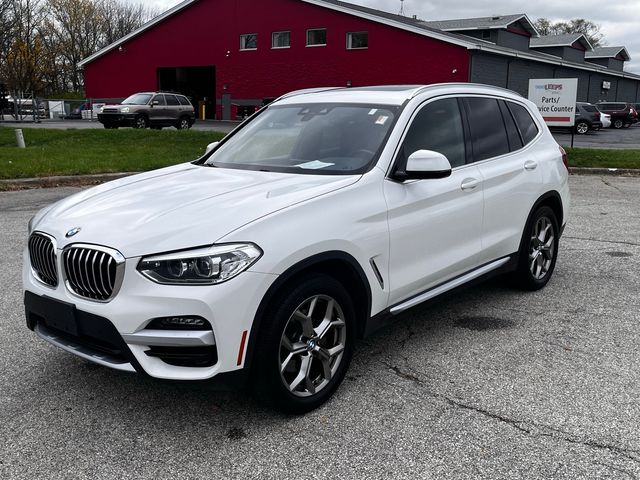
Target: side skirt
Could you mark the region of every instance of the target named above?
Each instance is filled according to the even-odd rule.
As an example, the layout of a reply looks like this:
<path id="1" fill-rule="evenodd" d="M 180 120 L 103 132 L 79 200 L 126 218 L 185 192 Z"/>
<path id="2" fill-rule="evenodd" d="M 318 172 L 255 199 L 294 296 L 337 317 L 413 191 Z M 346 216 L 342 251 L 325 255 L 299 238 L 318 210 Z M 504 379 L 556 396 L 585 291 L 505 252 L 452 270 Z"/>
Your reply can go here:
<path id="1" fill-rule="evenodd" d="M 450 294 L 465 289 L 499 275 L 511 272 L 516 270 L 518 263 L 518 254 L 516 253 L 510 255 L 488 263 L 429 289 L 410 298 L 388 308 L 370 318 L 365 328 L 364 337 L 367 337 L 389 324 L 393 322 L 394 317 L 404 311 L 420 304 L 430 301 L 442 298 L 446 294 Z"/>

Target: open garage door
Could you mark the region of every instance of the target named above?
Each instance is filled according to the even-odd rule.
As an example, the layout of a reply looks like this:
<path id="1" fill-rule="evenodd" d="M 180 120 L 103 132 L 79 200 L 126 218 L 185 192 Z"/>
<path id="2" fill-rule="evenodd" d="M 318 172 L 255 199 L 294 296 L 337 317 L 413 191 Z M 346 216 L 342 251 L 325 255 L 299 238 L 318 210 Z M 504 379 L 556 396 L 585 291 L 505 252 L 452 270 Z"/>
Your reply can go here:
<path id="1" fill-rule="evenodd" d="M 207 66 L 205 67 L 168 67 L 158 68 L 157 73 L 159 90 L 177 92 L 189 97 L 197 111 L 200 119 L 200 106 L 205 105 L 205 115 L 207 119 L 211 119 L 215 118 L 215 87 L 216 83 L 215 72 L 215 66 Z"/>

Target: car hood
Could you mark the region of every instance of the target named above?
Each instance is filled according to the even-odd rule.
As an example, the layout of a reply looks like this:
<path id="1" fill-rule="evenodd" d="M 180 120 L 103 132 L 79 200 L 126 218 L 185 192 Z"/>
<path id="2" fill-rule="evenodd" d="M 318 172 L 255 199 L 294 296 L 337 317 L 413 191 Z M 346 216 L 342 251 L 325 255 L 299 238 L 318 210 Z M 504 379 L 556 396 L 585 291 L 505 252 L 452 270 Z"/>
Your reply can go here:
<path id="1" fill-rule="evenodd" d="M 71 243 L 87 243 L 103 245 L 118 249 L 125 257 L 135 257 L 149 254 L 183 249 L 211 244 L 236 229 L 273 212 L 350 185 L 358 181 L 360 175 L 344 176 L 291 174 L 217 168 L 184 164 L 118 180 L 83 191 L 57 203 L 34 225 L 34 230 L 45 232 L 55 237 L 59 249 Z M 77 226 L 80 232 L 68 239 L 65 234 Z"/>

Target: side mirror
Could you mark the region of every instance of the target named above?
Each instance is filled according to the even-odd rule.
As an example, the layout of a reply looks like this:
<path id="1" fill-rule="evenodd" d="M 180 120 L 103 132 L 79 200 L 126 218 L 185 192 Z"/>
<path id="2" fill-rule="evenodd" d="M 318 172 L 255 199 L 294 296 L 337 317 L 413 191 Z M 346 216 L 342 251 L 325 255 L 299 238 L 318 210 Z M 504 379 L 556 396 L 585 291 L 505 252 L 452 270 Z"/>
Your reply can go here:
<path id="1" fill-rule="evenodd" d="M 450 162 L 443 154 L 429 150 L 418 150 L 410 155 L 408 159 L 405 171 L 396 173 L 396 178 L 399 180 L 426 179 L 436 179 L 449 177 L 452 172 L 452 168 Z"/>
<path id="2" fill-rule="evenodd" d="M 205 153 L 206 154 L 210 152 L 216 148 L 219 144 L 221 142 L 214 142 L 207 145 Z"/>

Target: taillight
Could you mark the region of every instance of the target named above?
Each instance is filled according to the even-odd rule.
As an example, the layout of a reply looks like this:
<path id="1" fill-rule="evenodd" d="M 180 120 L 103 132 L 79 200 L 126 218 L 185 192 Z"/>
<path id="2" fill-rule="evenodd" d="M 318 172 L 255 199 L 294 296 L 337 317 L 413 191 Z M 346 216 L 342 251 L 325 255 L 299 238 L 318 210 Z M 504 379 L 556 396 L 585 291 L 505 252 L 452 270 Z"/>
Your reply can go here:
<path id="1" fill-rule="evenodd" d="M 595 115 L 595 119 L 598 120 L 602 119 L 601 118 L 601 114 L 600 113 L 596 113 Z"/>
<path id="2" fill-rule="evenodd" d="M 569 170 L 569 165 L 568 158 L 567 154 L 565 150 L 561 145 L 559 148 L 562 157 L 562 161 L 565 167 Z"/>

